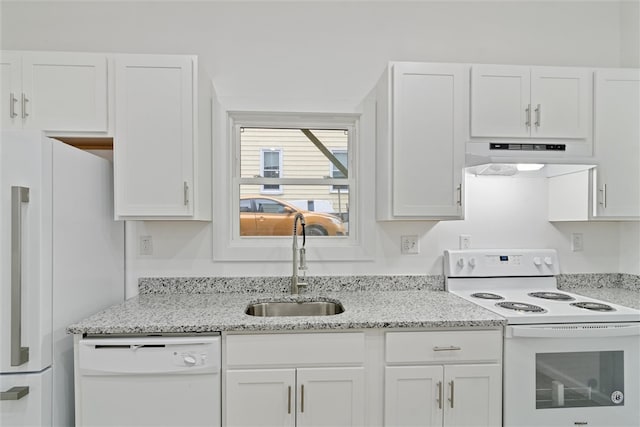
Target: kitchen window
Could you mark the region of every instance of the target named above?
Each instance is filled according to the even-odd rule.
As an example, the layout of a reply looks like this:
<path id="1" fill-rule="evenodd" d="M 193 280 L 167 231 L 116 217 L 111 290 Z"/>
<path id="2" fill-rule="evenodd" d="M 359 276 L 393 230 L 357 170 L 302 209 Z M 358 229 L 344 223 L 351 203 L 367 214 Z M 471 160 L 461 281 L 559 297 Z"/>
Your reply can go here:
<path id="1" fill-rule="evenodd" d="M 293 212 L 302 211 L 307 223 L 307 260 L 312 264 L 319 261 L 371 260 L 375 249 L 375 234 L 371 232 L 375 225 L 375 170 L 369 166 L 375 163 L 375 104 L 371 103 L 360 113 L 282 113 L 230 111 L 221 106 L 219 119 L 227 121 L 225 126 L 218 127 L 220 141 L 226 142 L 214 144 L 214 159 L 219 159 L 213 182 L 218 202 L 213 206 L 215 220 L 213 224 L 214 241 L 213 259 L 224 261 L 290 261 L 293 229 Z M 278 194 L 262 191 L 276 188 L 280 189 Z"/>
<path id="2" fill-rule="evenodd" d="M 240 237 L 291 236 L 295 212 L 301 212 L 305 215 L 307 235 L 330 238 L 335 237 L 342 238 L 349 235 L 349 189 L 354 186 L 353 176 L 349 175 L 349 149 L 353 127 L 347 124 L 333 127 L 307 126 L 283 127 L 264 125 L 260 126 L 238 125 L 235 144 L 239 162 L 239 175 L 236 179 L 240 209 L 236 211 L 239 216 L 238 227 Z M 254 155 L 260 152 L 259 162 Z M 327 162 L 331 166 L 327 175 Z"/>

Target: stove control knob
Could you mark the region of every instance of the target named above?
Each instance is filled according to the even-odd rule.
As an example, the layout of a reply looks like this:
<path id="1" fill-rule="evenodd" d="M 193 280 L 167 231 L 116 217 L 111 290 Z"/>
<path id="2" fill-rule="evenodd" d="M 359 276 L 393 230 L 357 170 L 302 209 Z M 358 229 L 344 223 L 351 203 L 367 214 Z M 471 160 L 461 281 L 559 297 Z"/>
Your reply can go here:
<path id="1" fill-rule="evenodd" d="M 476 265 L 476 259 L 474 258 L 470 258 L 468 262 L 469 266 L 472 268 L 474 268 Z"/>
<path id="2" fill-rule="evenodd" d="M 535 257 L 534 256 L 533 261 L 536 266 L 538 266 L 542 265 L 542 261 L 541 261 L 540 257 Z"/>
<path id="3" fill-rule="evenodd" d="M 465 267 L 464 266 L 464 262 L 465 264 L 464 258 L 459 258 L 457 261 L 457 266 L 461 268 Z"/>
<path id="4" fill-rule="evenodd" d="M 544 263 L 548 266 L 552 266 L 553 265 L 553 261 L 551 257 L 545 257 L 544 259 Z"/>

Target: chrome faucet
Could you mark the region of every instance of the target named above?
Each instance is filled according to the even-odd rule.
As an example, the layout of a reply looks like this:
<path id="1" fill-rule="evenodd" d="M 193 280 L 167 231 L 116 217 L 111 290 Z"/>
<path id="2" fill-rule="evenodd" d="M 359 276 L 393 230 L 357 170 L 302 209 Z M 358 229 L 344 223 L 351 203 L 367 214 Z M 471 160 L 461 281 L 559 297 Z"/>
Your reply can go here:
<path id="1" fill-rule="evenodd" d="M 306 241 L 305 226 L 305 220 L 303 214 L 297 211 L 294 218 L 293 229 L 293 260 L 292 258 L 293 265 L 293 269 L 291 281 L 291 294 L 295 295 L 299 294 L 299 288 L 308 285 L 304 282 L 305 272 L 307 268 L 306 263 L 306 252 L 305 245 Z M 298 262 L 298 248 L 297 225 L 299 220 L 302 227 L 302 233 L 303 241 L 302 246 L 299 250 L 299 265 Z M 302 270 L 303 274 L 303 282 L 299 281 L 298 270 Z"/>

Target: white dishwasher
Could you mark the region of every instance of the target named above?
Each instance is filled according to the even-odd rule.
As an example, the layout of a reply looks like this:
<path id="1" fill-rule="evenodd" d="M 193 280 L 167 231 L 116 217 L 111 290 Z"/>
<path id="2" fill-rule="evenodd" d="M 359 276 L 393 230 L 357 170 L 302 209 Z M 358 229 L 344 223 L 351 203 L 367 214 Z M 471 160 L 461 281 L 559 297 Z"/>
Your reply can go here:
<path id="1" fill-rule="evenodd" d="M 210 426 L 219 427 L 221 422 L 220 336 L 203 336 L 137 337 L 109 338 L 84 338 L 78 341 L 77 351 L 76 406 L 76 426 Z"/>

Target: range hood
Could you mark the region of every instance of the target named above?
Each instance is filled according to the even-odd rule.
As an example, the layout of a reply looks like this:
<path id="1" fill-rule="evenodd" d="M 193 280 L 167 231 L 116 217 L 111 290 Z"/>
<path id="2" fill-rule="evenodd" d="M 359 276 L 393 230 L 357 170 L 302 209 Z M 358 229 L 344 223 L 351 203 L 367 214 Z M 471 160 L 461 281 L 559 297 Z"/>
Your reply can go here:
<path id="1" fill-rule="evenodd" d="M 560 140 L 544 140 L 540 141 L 528 139 L 518 140 L 473 140 L 466 142 L 466 166 L 472 166 L 493 163 L 493 164 L 526 163 L 557 164 L 589 163 L 593 153 L 591 141 L 583 139 L 577 140 L 572 139 Z"/>

